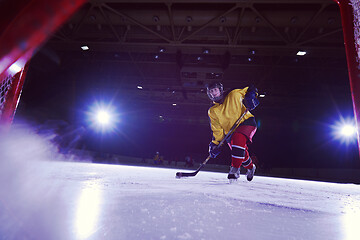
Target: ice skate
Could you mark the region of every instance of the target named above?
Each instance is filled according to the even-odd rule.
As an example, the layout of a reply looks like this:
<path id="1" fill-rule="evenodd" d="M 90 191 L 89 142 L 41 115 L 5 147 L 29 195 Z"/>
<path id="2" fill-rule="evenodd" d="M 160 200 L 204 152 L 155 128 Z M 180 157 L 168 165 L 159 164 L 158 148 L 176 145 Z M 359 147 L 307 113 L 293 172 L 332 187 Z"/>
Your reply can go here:
<path id="1" fill-rule="evenodd" d="M 256 168 L 255 164 L 253 164 L 253 168 L 251 169 L 247 169 L 247 174 L 246 172 L 247 179 L 248 181 L 252 181 Z"/>
<path id="2" fill-rule="evenodd" d="M 230 183 L 232 183 L 236 181 L 237 181 L 237 180 L 240 176 L 240 168 L 235 168 L 231 166 L 230 169 L 229 173 L 227 177 L 228 178 Z"/>

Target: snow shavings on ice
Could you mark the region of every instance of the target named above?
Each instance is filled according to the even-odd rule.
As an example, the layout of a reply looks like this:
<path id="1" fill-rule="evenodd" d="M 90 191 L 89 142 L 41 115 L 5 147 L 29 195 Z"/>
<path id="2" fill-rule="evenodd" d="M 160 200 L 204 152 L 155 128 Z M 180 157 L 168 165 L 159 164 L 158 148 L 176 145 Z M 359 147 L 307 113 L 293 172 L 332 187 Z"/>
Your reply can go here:
<path id="1" fill-rule="evenodd" d="M 360 221 L 360 186 L 353 184 L 341 184 L 256 176 L 252 182 L 248 182 L 243 174 L 235 184 L 229 184 L 225 174 L 202 171 L 195 177 L 176 179 L 174 174 L 180 169 L 171 169 L 54 161 L 58 157 L 46 140 L 35 137 L 30 133 L 20 134 L 19 140 L 0 137 L 0 236 L 4 239 L 150 239 L 248 239 L 324 239 L 328 240 L 349 239 L 358 239 L 360 229 L 357 225 Z"/>

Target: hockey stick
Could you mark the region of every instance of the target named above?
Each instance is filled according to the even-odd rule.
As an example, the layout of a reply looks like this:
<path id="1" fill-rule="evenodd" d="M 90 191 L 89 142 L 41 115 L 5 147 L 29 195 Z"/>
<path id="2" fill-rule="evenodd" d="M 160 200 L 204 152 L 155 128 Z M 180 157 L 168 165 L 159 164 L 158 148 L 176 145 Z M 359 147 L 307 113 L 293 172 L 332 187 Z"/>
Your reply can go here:
<path id="1" fill-rule="evenodd" d="M 190 173 L 182 172 L 177 172 L 176 174 L 176 178 L 187 177 L 191 177 L 196 176 L 199 171 L 203 168 L 210 159 L 211 158 L 210 153 L 209 155 L 200 165 L 196 170 L 196 171 Z M 225 141 L 230 137 L 237 127 L 240 122 L 248 111 L 247 108 L 245 111 L 238 119 L 235 123 L 230 130 L 221 141 L 216 148 L 220 148 Z"/>

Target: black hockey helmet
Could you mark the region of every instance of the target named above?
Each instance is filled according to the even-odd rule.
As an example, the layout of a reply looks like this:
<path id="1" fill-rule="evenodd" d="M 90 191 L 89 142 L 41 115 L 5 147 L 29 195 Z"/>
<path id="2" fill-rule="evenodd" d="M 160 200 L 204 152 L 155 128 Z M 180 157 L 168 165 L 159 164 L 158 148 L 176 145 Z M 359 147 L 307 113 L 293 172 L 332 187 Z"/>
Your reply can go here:
<path id="1" fill-rule="evenodd" d="M 223 98 L 223 94 L 224 92 L 222 83 L 218 82 L 213 82 L 207 85 L 207 94 L 210 99 L 211 100 L 216 102 L 217 101 L 221 100 Z M 213 88 L 218 88 L 220 92 L 220 95 L 216 97 L 213 96 L 210 92 L 211 89 L 215 89 Z"/>

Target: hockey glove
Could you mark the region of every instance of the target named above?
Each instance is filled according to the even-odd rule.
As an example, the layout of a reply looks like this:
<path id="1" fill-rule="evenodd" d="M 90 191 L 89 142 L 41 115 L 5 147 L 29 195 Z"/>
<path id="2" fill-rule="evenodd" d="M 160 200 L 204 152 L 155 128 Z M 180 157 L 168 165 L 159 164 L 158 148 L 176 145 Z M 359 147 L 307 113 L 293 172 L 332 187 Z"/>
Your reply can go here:
<path id="1" fill-rule="evenodd" d="M 245 98 L 243 99 L 243 103 L 248 110 L 250 111 L 254 109 L 258 104 L 259 106 L 259 100 L 257 99 L 258 91 L 254 86 L 250 86 L 252 87 L 249 87 L 246 94 L 245 93 Z"/>
<path id="2" fill-rule="evenodd" d="M 215 158 L 219 155 L 221 151 L 219 147 L 217 146 L 219 145 L 217 145 L 212 142 L 210 142 L 209 147 L 209 153 L 211 158 Z"/>

